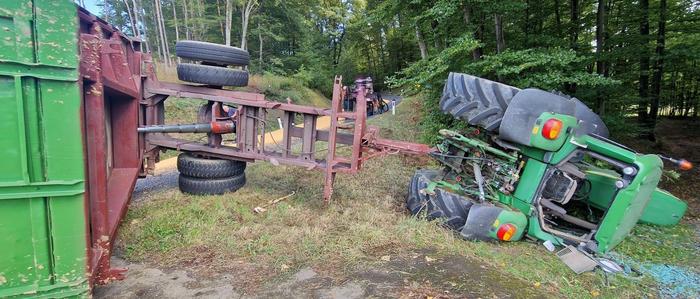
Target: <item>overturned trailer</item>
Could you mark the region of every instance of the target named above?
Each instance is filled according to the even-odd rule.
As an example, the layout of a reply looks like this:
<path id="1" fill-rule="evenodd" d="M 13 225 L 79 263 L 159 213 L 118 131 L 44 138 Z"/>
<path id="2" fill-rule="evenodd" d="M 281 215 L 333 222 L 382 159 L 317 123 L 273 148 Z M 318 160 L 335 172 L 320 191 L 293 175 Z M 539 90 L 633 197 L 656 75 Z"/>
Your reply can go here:
<path id="1" fill-rule="evenodd" d="M 161 82 L 157 79 L 151 55 L 143 52 L 140 40 L 128 37 L 112 26 L 69 1 L 38 0 L 31 2 L 3 1 L 0 8 L 0 85 L 5 86 L 0 96 L 1 129 L 5 132 L 0 140 L 4 155 L 0 164 L 0 244 L 5 250 L 0 257 L 0 297 L 25 295 L 41 297 L 87 296 L 94 285 L 125 277 L 126 269 L 112 267 L 110 260 L 119 224 L 126 212 L 136 180 L 152 173 L 161 151 L 173 149 L 205 157 L 250 162 L 261 160 L 321 171 L 325 174 L 323 199 L 330 200 L 336 173 L 357 173 L 366 159 L 396 152 L 425 154 L 431 150 L 429 146 L 378 138 L 377 129 L 366 124 L 365 101 L 358 101 L 358 112 L 342 112 L 341 101 L 344 95 L 340 77 L 334 80 L 332 108 L 326 109 L 269 101 L 261 94 Z M 207 143 L 197 143 L 172 137 L 162 131 L 165 122 L 164 101 L 173 96 L 208 100 L 208 110 L 201 114 L 201 124 L 177 129 L 208 133 Z M 278 110 L 284 116 L 283 137 L 279 140 L 266 139 L 265 118 L 269 110 Z M 331 117 L 330 128 L 321 131 L 317 126 L 318 117 Z M 224 105 L 235 106 L 239 111 L 233 119 L 225 113 Z M 223 134 L 235 134 L 235 144 L 222 144 Z M 317 141 L 323 141 L 325 153 L 317 153 Z M 347 153 L 336 151 L 341 146 L 351 148 Z M 364 99 L 365 92 L 358 92 L 359 99 Z M 299 119 L 304 127 L 292 124 Z M 339 120 L 353 120 L 344 124 Z"/>

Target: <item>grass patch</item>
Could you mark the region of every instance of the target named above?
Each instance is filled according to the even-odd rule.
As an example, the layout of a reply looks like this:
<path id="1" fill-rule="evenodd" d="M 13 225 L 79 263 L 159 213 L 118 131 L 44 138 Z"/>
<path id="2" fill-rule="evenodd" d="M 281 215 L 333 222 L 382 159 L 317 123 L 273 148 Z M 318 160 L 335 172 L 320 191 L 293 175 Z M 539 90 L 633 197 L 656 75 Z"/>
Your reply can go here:
<path id="1" fill-rule="evenodd" d="M 586 298 L 602 296 L 608 298 L 631 297 L 658 297 L 657 284 L 652 278 L 631 279 L 623 276 L 604 276 L 600 271 L 576 275 L 538 243 L 525 241 L 512 243 L 467 242 L 453 233 L 434 224 L 407 216 L 404 205 L 408 182 L 415 169 L 436 166 L 429 159 L 391 155 L 368 161 L 358 175 L 338 175 L 335 186 L 334 202 L 327 207 L 322 204 L 323 173 L 296 167 L 276 166 L 263 162 L 251 164 L 247 171 L 248 184 L 236 193 L 219 196 L 193 196 L 182 194 L 175 189 L 156 194 L 133 205 L 122 226 L 120 245 L 128 260 L 152 263 L 162 267 L 189 265 L 206 253 L 219 261 L 243 260 L 264 269 L 265 281 L 289 275 L 296 269 L 307 266 L 345 273 L 367 265 L 381 265 L 380 256 L 398 255 L 427 250 L 443 256 L 455 255 L 476 260 L 492 269 L 497 277 L 520 280 L 542 291 L 544 296 Z M 697 233 L 689 226 L 662 228 L 640 225 L 618 248 L 619 253 L 642 262 L 668 263 L 698 270 Z M 396 116 L 387 115 L 371 120 L 371 124 L 378 126 L 383 137 L 414 141 L 419 139 L 418 123 L 423 110 L 419 99 L 408 99 L 401 103 Z M 267 213 L 259 215 L 252 214 L 252 208 L 287 194 L 297 192 L 292 198 L 269 209 Z"/>

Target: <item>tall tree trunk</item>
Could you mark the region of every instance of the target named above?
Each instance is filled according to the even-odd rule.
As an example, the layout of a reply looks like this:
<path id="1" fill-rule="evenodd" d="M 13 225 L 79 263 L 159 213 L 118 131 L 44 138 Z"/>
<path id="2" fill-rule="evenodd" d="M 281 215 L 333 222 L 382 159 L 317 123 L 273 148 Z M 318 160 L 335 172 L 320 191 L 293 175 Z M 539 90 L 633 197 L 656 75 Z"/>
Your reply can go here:
<path id="1" fill-rule="evenodd" d="M 466 4 L 463 7 L 463 18 L 466 26 L 473 26 L 473 28 L 468 29 L 474 31 L 472 35 L 475 40 L 479 40 L 480 39 L 478 26 L 474 26 L 472 22 L 472 12 L 470 7 Z M 472 51 L 472 55 L 474 60 L 480 60 L 482 56 L 482 51 L 481 47 L 477 47 Z"/>
<path id="2" fill-rule="evenodd" d="M 530 0 L 526 0 L 525 3 L 524 27 L 523 29 L 524 35 L 525 37 L 523 42 L 526 48 L 527 47 L 528 47 L 530 43 L 530 36 L 529 38 L 530 32 L 530 12 L 531 4 Z"/>
<path id="3" fill-rule="evenodd" d="M 656 51 L 655 50 L 656 58 L 653 69 L 654 69 L 653 76 L 651 84 L 652 88 L 651 92 L 650 120 L 652 136 L 654 131 L 655 126 L 658 115 L 663 74 L 665 43 L 665 34 L 667 7 L 667 0 L 659 0 L 659 18 Z"/>
<path id="4" fill-rule="evenodd" d="M 258 0 L 246 0 L 245 5 L 241 12 L 242 20 L 241 46 L 242 49 L 247 49 L 247 41 L 248 27 L 250 19 L 251 14 L 258 4 Z"/>
<path id="5" fill-rule="evenodd" d="M 558 34 L 558 36 L 561 36 L 561 26 L 562 28 L 561 17 L 560 7 L 561 5 L 560 0 L 555 0 L 554 3 L 556 27 L 556 31 Z"/>
<path id="6" fill-rule="evenodd" d="M 649 105 L 649 68 L 650 60 L 648 51 L 649 29 L 649 0 L 639 0 L 640 16 L 640 23 L 641 51 L 639 73 L 640 71 L 639 80 L 639 95 L 638 116 L 641 123 L 646 123 L 648 119 L 648 114 L 647 110 Z"/>
<path id="7" fill-rule="evenodd" d="M 427 59 L 428 53 L 424 38 L 422 33 L 417 23 L 415 26 L 415 33 L 419 48 L 421 56 L 421 59 Z"/>
<path id="8" fill-rule="evenodd" d="M 506 50 L 504 49 L 506 48 L 504 35 L 503 28 L 502 19 L 501 15 L 495 13 L 494 17 L 495 27 L 496 43 L 497 53 L 501 53 Z"/>
<path id="9" fill-rule="evenodd" d="M 109 22 L 108 13 L 109 15 L 109 5 L 107 0 L 103 0 L 103 14 L 102 18 L 105 22 Z"/>
<path id="10" fill-rule="evenodd" d="M 259 48 L 259 62 L 261 70 L 262 72 L 263 62 L 263 38 L 260 24 L 258 23 L 258 30 Z"/>
<path id="11" fill-rule="evenodd" d="M 142 23 L 141 16 L 141 11 L 138 5 L 137 4 L 136 0 L 131 0 L 132 4 L 133 16 L 134 14 L 135 31 L 134 33 L 136 37 L 140 37 L 141 35 L 140 31 L 139 24 Z"/>
<path id="12" fill-rule="evenodd" d="M 164 30 L 162 13 L 160 5 L 160 0 L 154 0 L 155 12 L 156 13 L 155 18 L 156 24 L 161 42 L 160 43 L 162 53 L 162 57 L 165 63 L 169 68 L 170 64 L 170 60 L 168 50 L 168 44 Z"/>
<path id="13" fill-rule="evenodd" d="M 606 77 L 607 75 L 606 63 L 603 57 L 603 53 L 605 48 L 606 24 L 606 0 L 599 0 L 597 6 L 596 35 L 596 70 L 598 75 Z M 605 102 L 604 95 L 600 94 L 600 89 L 598 89 L 597 102 L 597 113 L 602 116 L 605 112 Z"/>
<path id="14" fill-rule="evenodd" d="M 179 24 L 177 14 L 177 2 L 176 0 L 172 0 L 172 4 L 173 12 L 174 23 L 176 38 L 176 42 L 180 40 L 179 28 Z"/>
<path id="15" fill-rule="evenodd" d="M 146 52 L 151 52 L 149 37 L 147 33 L 147 25 L 145 19 L 143 15 L 143 5 L 142 0 L 132 0 L 132 3 L 134 7 L 134 10 L 137 16 L 137 23 L 141 23 L 140 24 L 143 28 L 144 33 L 142 36 L 139 29 L 138 31 L 139 33 L 138 37 L 142 37 L 145 43 L 146 48 Z"/>
<path id="16" fill-rule="evenodd" d="M 135 10 L 133 14 L 132 11 L 129 5 L 128 0 L 122 0 L 125 5 L 129 19 L 130 25 L 132 30 L 132 34 L 135 36 L 138 36 L 137 31 L 136 23 L 134 15 L 135 15 Z"/>
<path id="17" fill-rule="evenodd" d="M 439 36 L 439 32 L 438 28 L 439 24 L 436 20 L 432 20 L 431 25 L 432 33 L 434 41 L 434 46 L 437 52 L 439 52 L 441 48 L 440 43 Z"/>
<path id="18" fill-rule="evenodd" d="M 170 66 L 172 64 L 170 52 L 170 46 L 168 37 L 167 32 L 167 26 L 166 28 L 163 12 L 161 0 L 158 0 L 158 6 L 160 25 L 162 29 L 163 34 L 164 42 L 166 57 L 167 64 Z"/>
<path id="19" fill-rule="evenodd" d="M 570 48 L 574 50 L 578 50 L 578 39 L 580 23 L 579 16 L 579 0 L 571 0 L 570 5 L 571 3 L 570 12 L 570 17 L 571 21 L 569 30 Z"/>
<path id="20" fill-rule="evenodd" d="M 233 6 L 233 0 L 226 0 L 226 6 L 225 11 L 226 15 L 225 20 L 225 44 L 228 46 L 232 45 L 231 44 L 231 32 L 232 28 Z"/>
<path id="21" fill-rule="evenodd" d="M 188 39 L 188 41 L 191 37 L 190 29 L 190 23 L 188 7 L 188 0 L 183 0 L 184 23 L 185 29 L 185 39 Z"/>
<path id="22" fill-rule="evenodd" d="M 218 22 L 220 26 L 221 34 L 224 35 L 225 33 L 225 19 L 223 23 L 221 20 L 222 17 L 220 5 L 220 0 L 216 0 L 216 4 L 217 14 L 220 20 Z M 228 5 L 228 0 L 225 1 L 227 1 L 226 5 Z M 226 9 L 225 7 L 224 9 Z"/>

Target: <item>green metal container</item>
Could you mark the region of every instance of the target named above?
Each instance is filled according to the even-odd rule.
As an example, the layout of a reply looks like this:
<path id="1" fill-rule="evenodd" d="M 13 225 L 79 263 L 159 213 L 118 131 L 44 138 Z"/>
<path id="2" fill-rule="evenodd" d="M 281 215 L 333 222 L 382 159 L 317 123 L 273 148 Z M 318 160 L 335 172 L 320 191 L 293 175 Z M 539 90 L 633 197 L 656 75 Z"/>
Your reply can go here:
<path id="1" fill-rule="evenodd" d="M 87 255 L 84 158 L 81 123 L 81 98 L 78 81 L 77 16 L 76 6 L 70 0 L 36 0 L 32 1 L 0 1 L 0 297 L 26 296 L 33 297 L 49 297 L 86 296 L 90 293 L 87 272 Z"/>

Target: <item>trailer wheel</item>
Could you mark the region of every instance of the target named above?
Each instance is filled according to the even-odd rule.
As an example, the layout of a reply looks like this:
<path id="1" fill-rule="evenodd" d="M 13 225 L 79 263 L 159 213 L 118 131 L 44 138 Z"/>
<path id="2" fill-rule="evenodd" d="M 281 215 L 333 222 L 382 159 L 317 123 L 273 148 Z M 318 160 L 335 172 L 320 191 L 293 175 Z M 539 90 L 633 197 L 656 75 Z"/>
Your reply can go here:
<path id="1" fill-rule="evenodd" d="M 218 44 L 196 41 L 184 40 L 177 42 L 175 48 L 177 56 L 187 59 L 206 62 L 221 65 L 246 66 L 249 64 L 250 58 L 249 52 L 240 48 Z"/>
<path id="2" fill-rule="evenodd" d="M 185 63 L 180 63 L 177 67 L 178 79 L 182 81 L 218 86 L 231 86 L 240 87 L 248 85 L 249 75 L 247 71 L 214 66 Z"/>
<path id="3" fill-rule="evenodd" d="M 445 113 L 453 115 L 456 118 L 466 121 L 472 125 L 477 125 L 489 131 L 495 131 L 499 128 L 504 113 L 512 98 L 519 90 L 519 89 L 500 83 L 464 74 L 456 73 L 450 73 L 444 88 L 442 97 L 440 101 L 440 109 Z"/>
<path id="4" fill-rule="evenodd" d="M 244 173 L 247 163 L 240 161 L 220 159 L 213 159 L 201 158 L 187 153 L 183 153 L 178 156 L 177 163 L 177 170 L 183 175 L 195 178 L 226 178 Z"/>
<path id="5" fill-rule="evenodd" d="M 180 191 L 186 193 L 196 195 L 218 195 L 230 192 L 234 192 L 236 191 L 245 185 L 246 181 L 245 172 L 238 175 L 225 178 L 206 179 L 204 178 L 195 178 L 179 174 L 178 183 Z"/>
<path id="6" fill-rule="evenodd" d="M 421 217 L 423 216 L 430 220 L 440 219 L 444 225 L 455 230 L 459 230 L 464 226 L 469 210 L 474 203 L 467 198 L 440 188 L 435 188 L 435 194 L 428 194 L 422 190 L 428 186 L 428 184 L 438 176 L 438 172 L 431 170 L 418 170 L 413 177 L 409 186 L 409 191 L 406 204 L 412 215 Z"/>

